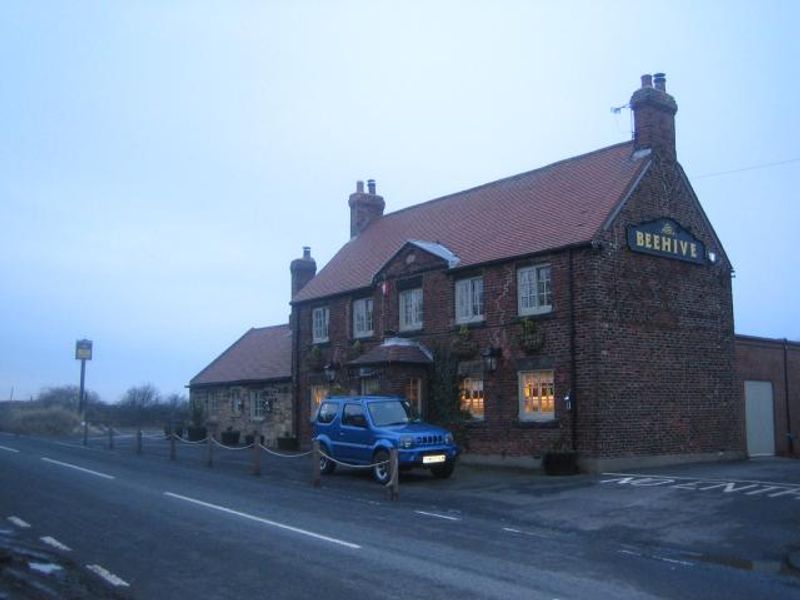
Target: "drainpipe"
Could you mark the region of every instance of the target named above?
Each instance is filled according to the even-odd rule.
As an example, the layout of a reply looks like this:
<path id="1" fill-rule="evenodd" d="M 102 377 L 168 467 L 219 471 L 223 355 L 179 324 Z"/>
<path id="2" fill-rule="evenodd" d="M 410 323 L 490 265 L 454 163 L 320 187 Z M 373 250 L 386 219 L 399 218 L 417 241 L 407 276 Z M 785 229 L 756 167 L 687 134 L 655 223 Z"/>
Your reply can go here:
<path id="1" fill-rule="evenodd" d="M 577 386 L 576 355 L 576 337 L 575 314 L 574 281 L 573 254 L 573 249 L 569 248 L 569 266 L 568 270 L 569 280 L 570 308 L 570 335 L 571 385 L 570 398 L 572 410 L 571 411 L 571 445 L 573 451 L 577 451 L 577 413 L 578 409 Z"/>
<path id="2" fill-rule="evenodd" d="M 793 437 L 790 410 L 789 375 L 788 374 L 788 340 L 784 337 L 783 344 L 783 362 L 784 380 L 785 402 L 787 425 L 787 446 L 789 456 L 794 456 Z"/>

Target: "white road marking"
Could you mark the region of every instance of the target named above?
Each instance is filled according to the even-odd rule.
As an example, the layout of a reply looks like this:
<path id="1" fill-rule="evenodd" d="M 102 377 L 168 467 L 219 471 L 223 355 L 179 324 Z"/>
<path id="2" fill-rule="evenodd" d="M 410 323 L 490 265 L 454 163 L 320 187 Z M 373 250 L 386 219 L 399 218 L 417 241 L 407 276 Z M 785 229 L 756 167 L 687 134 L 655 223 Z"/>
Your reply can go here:
<path id="1" fill-rule="evenodd" d="M 99 472 L 72 464 L 63 462 L 45 457 L 42 457 L 41 461 L 42 460 L 46 462 L 62 466 L 83 472 L 99 477 L 113 480 L 115 477 L 114 476 Z"/>
<path id="2" fill-rule="evenodd" d="M 522 531 L 518 529 L 506 527 L 503 527 L 502 530 L 507 532 L 516 533 L 522 533 Z"/>
<path id="3" fill-rule="evenodd" d="M 41 541 L 57 549 L 62 551 L 67 552 L 71 551 L 71 548 L 63 544 L 54 538 L 49 536 L 45 536 L 40 538 Z"/>
<path id="4" fill-rule="evenodd" d="M 92 564 L 85 567 L 90 571 L 98 575 L 111 585 L 115 587 L 130 587 L 130 584 L 101 566 L 100 565 Z"/>
<path id="5" fill-rule="evenodd" d="M 347 547 L 353 549 L 361 549 L 360 545 L 295 527 L 241 512 L 228 508 L 170 492 L 164 492 L 164 495 L 229 514 L 295 533 L 307 536 L 312 538 Z"/>
<path id="6" fill-rule="evenodd" d="M 19 450 L 12 448 L 0 445 L 0 450 L 13 453 L 19 453 Z"/>
<path id="7" fill-rule="evenodd" d="M 651 475 L 607 472 L 601 474 L 605 476 L 665 479 L 696 481 L 706 483 L 749 483 L 774 486 L 778 486 L 782 488 L 791 487 L 800 487 L 800 484 L 753 480 L 693 477 L 666 475 L 655 477 Z M 603 483 L 615 480 L 600 481 Z"/>
<path id="8" fill-rule="evenodd" d="M 624 549 L 620 549 L 618 553 L 627 555 L 634 556 L 641 558 L 647 558 L 663 562 L 685 566 L 691 567 L 695 566 L 693 562 L 684 561 L 656 555 L 650 555 L 632 551 Z"/>
<path id="9" fill-rule="evenodd" d="M 415 513 L 418 514 L 446 520 L 455 521 L 460 521 L 461 518 L 452 516 L 416 510 Z"/>
<path id="10" fill-rule="evenodd" d="M 14 516 L 9 516 L 8 521 L 20 528 L 30 528 L 31 526 L 30 524 L 18 517 Z"/>

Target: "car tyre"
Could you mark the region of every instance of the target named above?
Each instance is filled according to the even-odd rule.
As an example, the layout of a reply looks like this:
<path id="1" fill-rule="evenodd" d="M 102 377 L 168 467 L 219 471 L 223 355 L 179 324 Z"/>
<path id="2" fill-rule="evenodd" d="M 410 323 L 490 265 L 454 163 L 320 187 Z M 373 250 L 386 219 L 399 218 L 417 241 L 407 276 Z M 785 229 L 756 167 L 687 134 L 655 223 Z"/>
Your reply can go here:
<path id="1" fill-rule="evenodd" d="M 389 453 L 384 450 L 378 450 L 373 457 L 373 462 L 375 465 L 373 468 L 373 476 L 376 482 L 385 485 L 391 480 L 391 467 L 389 461 Z"/>
<path id="2" fill-rule="evenodd" d="M 440 479 L 446 479 L 450 477 L 454 471 L 455 464 L 455 460 L 449 460 L 444 463 L 433 467 L 431 469 L 433 476 Z"/>
<path id="3" fill-rule="evenodd" d="M 330 450 L 325 446 L 320 446 L 321 453 L 319 457 L 319 465 L 321 474 L 330 474 L 334 472 L 336 468 L 336 463 L 332 460 L 327 457 L 331 455 Z"/>

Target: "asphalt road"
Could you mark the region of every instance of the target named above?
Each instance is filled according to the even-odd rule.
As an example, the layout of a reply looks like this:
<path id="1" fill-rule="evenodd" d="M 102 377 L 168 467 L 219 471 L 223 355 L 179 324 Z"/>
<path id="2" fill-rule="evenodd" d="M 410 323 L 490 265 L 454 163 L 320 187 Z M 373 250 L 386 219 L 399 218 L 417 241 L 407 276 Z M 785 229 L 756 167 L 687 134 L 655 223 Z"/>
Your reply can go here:
<path id="1" fill-rule="evenodd" d="M 800 580 L 783 566 L 787 554 L 800 546 L 800 462 L 781 460 L 654 470 L 638 473 L 552 478 L 518 472 L 459 467 L 451 480 L 438 481 L 424 473 L 402 476 L 399 502 L 388 501 L 383 490 L 363 473 L 344 469 L 324 478 L 321 489 L 310 486 L 310 458 L 282 459 L 262 454 L 262 476 L 254 477 L 250 471 L 251 451 L 214 450 L 214 468 L 205 467 L 205 448 L 180 445 L 174 463 L 162 438 L 146 438 L 143 455 L 135 455 L 132 438 L 117 439 L 111 451 L 100 438 L 86 448 L 68 440 L 46 440 L 0 435 L 0 532 L 17 544 L 39 547 L 54 562 L 117 597 L 150 598 L 208 597 L 347 598 L 775 598 L 800 597 Z"/>

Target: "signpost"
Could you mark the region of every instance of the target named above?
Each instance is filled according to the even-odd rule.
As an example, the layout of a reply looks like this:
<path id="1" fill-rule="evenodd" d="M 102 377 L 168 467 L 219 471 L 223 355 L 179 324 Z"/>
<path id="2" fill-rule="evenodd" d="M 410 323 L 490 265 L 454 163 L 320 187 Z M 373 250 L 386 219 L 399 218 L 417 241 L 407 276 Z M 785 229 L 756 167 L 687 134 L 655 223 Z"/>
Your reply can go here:
<path id="1" fill-rule="evenodd" d="M 87 339 L 76 340 L 75 353 L 75 359 L 81 361 L 80 385 L 79 394 L 79 405 L 78 410 L 84 429 L 84 436 L 83 445 L 86 446 L 88 438 L 88 424 L 86 420 L 85 409 L 85 394 L 84 390 L 85 378 L 85 371 L 86 361 L 92 359 L 92 350 L 93 348 L 92 341 Z"/>

